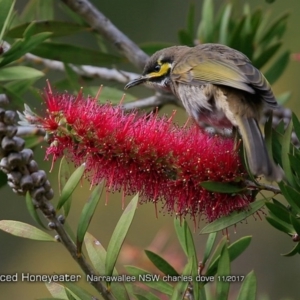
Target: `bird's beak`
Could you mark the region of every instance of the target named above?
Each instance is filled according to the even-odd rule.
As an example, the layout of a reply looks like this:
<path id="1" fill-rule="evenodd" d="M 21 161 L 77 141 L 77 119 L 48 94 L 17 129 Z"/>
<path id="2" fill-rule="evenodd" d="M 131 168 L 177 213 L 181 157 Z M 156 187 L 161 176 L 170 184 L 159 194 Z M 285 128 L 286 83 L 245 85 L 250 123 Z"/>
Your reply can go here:
<path id="1" fill-rule="evenodd" d="M 139 85 L 146 82 L 149 78 L 148 76 L 142 76 L 129 82 L 125 85 L 124 89 L 128 89 L 137 85 Z"/>

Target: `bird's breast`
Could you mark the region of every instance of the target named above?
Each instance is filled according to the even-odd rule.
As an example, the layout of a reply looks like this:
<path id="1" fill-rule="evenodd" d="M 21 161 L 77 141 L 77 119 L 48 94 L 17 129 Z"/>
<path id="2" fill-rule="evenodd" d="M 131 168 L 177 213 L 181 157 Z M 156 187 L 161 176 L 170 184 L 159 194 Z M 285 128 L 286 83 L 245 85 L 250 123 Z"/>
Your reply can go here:
<path id="1" fill-rule="evenodd" d="M 177 96 L 181 101 L 187 112 L 197 123 L 205 123 L 211 126 L 219 128 L 232 128 L 233 125 L 235 125 L 230 115 L 228 115 L 226 96 L 216 98 L 216 88 L 213 84 L 208 84 L 196 86 L 178 83 L 174 88 L 175 92 Z"/>

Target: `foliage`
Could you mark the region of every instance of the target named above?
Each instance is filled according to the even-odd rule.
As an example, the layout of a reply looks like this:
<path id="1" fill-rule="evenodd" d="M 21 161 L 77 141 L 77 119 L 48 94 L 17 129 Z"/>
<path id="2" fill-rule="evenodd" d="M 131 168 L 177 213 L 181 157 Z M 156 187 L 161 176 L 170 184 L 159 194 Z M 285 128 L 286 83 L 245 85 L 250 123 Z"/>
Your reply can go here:
<path id="1" fill-rule="evenodd" d="M 247 276 L 229 276 L 231 262 L 242 254 L 251 242 L 251 236 L 244 237 L 230 244 L 225 235 L 216 245 L 217 232 L 237 223 L 259 210 L 265 205 L 270 213 L 266 218 L 270 225 L 290 236 L 297 245 L 284 256 L 290 256 L 300 253 L 300 202 L 300 170 L 300 150 L 290 143 L 292 129 L 300 140 L 300 122 L 294 115 L 290 124 L 286 129 L 281 122 L 275 130 L 266 127 L 266 138 L 276 160 L 284 168 L 286 180 L 280 183 L 278 193 L 282 193 L 288 202 L 288 206 L 276 200 L 276 196 L 253 202 L 248 211 L 236 212 L 224 218 L 219 219 L 203 228 L 201 234 L 208 234 L 203 256 L 200 264 L 190 228 L 185 220 L 175 219 L 174 226 L 186 260 L 183 270 L 177 270 L 166 260 L 158 254 L 150 251 L 144 251 L 148 258 L 157 269 L 158 276 L 135 266 L 126 266 L 127 273 L 143 280 L 143 287 L 130 283 L 118 283 L 106 281 L 107 293 L 114 299 L 129 299 L 132 294 L 137 299 L 160 299 L 163 295 L 170 299 L 188 299 L 192 292 L 194 299 L 206 299 L 207 291 L 206 287 L 210 280 L 216 280 L 216 293 L 220 300 L 229 298 L 229 289 L 230 281 L 243 281 L 237 299 L 256 299 L 256 278 L 252 270 Z M 0 92 L 9 95 L 18 106 L 23 103 L 23 94 L 28 93 L 40 102 L 40 95 L 36 91 L 37 82 L 47 74 L 47 70 L 30 66 L 26 62 L 26 56 L 29 52 L 44 59 L 54 59 L 64 63 L 64 75 L 54 83 L 58 90 L 76 90 L 78 86 L 84 86 L 93 94 L 97 87 L 97 80 L 79 74 L 74 66 L 80 69 L 82 65 L 105 66 L 109 67 L 113 64 L 127 64 L 126 59 L 115 53 L 104 43 L 101 36 L 76 15 L 68 10 L 70 21 L 55 21 L 53 14 L 54 1 L 44 1 L 29 0 L 21 15 L 14 11 L 15 0 L 0 0 L 0 40 L 10 42 L 10 49 L 3 52 L 8 46 L 2 43 L 0 50 Z M 202 17 L 195 33 L 195 5 L 191 5 L 188 15 L 186 28 L 178 31 L 179 43 L 192 46 L 196 43 L 216 42 L 226 44 L 243 52 L 251 59 L 257 68 L 266 68 L 266 76 L 272 84 L 281 76 L 287 65 L 289 58 L 289 51 L 280 52 L 283 34 L 286 30 L 288 13 L 273 20 L 272 25 L 266 26 L 269 17 L 259 9 L 252 12 L 246 4 L 242 15 L 239 19 L 232 3 L 227 3 L 215 14 L 212 0 L 205 0 L 202 9 Z M 87 231 L 102 192 L 102 186 L 98 185 L 92 192 L 84 207 L 78 222 L 77 235 L 66 229 L 76 245 L 78 257 L 88 257 L 97 275 L 118 276 L 116 265 L 123 244 L 135 214 L 138 201 L 138 194 L 134 197 L 125 210 L 117 225 L 106 250 L 97 239 Z M 18 221 L 0 220 L 0 229 L 21 237 L 42 241 L 58 241 L 46 232 L 46 227 L 37 212 L 29 193 L 26 197 L 27 209 L 34 220 L 42 229 Z M 82 176 L 85 166 L 80 166 L 71 176 L 64 160 L 60 164 L 59 180 L 60 194 L 57 200 L 56 209 L 67 220 L 72 204 L 72 196 Z M 93 297 L 82 287 L 68 283 L 63 284 L 51 283 L 45 285 L 54 299 L 90 299 Z M 89 34 L 97 46 L 96 50 L 83 47 L 78 44 L 62 44 L 60 38 L 82 33 Z M 203 187 L 211 191 L 237 193 L 236 187 L 212 182 L 204 182 Z M 115 88 L 104 88 L 102 95 L 114 103 L 119 102 L 121 91 Z M 149 54 L 169 45 L 164 43 L 155 43 L 140 45 Z M 290 97 L 288 92 L 278 97 L 279 102 L 284 102 Z M 0 172 L 0 186 L 6 184 L 6 180 Z M 164 281 L 165 276 L 171 276 L 173 280 Z M 41 21 L 31 21 L 36 18 Z M 130 100 L 135 98 L 129 95 Z M 87 249 L 82 248 L 83 243 Z"/>

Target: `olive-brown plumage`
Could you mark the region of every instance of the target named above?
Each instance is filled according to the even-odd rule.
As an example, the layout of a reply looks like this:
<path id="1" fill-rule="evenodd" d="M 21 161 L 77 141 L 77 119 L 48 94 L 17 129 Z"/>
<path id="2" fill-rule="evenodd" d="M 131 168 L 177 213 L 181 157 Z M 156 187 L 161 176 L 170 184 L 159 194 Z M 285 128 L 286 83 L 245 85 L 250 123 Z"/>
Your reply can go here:
<path id="1" fill-rule="evenodd" d="M 264 104 L 273 108 L 277 106 L 276 100 L 269 84 L 261 72 L 252 65 L 250 60 L 242 53 L 226 46 L 217 44 L 203 44 L 194 47 L 180 46 L 175 46 L 158 51 L 151 57 L 146 65 L 142 76 L 128 83 L 124 88 L 128 88 L 143 83 L 152 84 L 171 91 L 179 98 L 190 116 L 198 123 L 203 122 L 218 128 L 238 128 L 244 143 L 251 172 L 255 175 L 263 175 L 270 180 L 280 181 L 284 175 L 281 169 L 269 156 L 258 124 Z"/>

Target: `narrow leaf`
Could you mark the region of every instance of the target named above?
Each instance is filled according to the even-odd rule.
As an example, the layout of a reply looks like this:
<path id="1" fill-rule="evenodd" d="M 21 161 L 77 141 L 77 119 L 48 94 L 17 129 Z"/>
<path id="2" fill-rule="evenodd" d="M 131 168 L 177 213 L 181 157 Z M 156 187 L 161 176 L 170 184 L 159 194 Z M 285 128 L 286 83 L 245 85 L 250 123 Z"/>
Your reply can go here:
<path id="1" fill-rule="evenodd" d="M 94 267 L 100 275 L 105 275 L 105 267 L 106 251 L 99 241 L 97 239 L 87 232 L 85 236 L 84 240 L 88 255 Z M 117 284 L 112 284 L 111 287 L 111 292 L 114 296 L 116 299 L 120 299 L 129 300 L 129 296 L 125 286 L 122 282 Z M 118 274 L 115 268 L 112 275 L 118 275 Z"/>
<path id="2" fill-rule="evenodd" d="M 40 218 L 34 205 L 33 204 L 32 199 L 29 192 L 27 192 L 26 195 L 25 200 L 26 198 L 26 204 L 28 211 L 30 215 L 42 228 L 47 229 L 48 229 L 43 223 Z"/>
<path id="3" fill-rule="evenodd" d="M 224 245 L 224 246 L 221 253 L 218 264 L 218 271 L 217 269 L 218 278 L 216 286 L 216 289 L 217 299 L 227 299 L 229 294 L 230 282 L 223 279 L 227 276 L 230 275 L 230 260 L 228 250 L 226 245 Z"/>
<path id="4" fill-rule="evenodd" d="M 29 67 L 23 66 L 10 66 L 12 67 L 1 68 L 0 71 L 0 81 L 20 80 L 35 78 L 41 77 L 44 76 L 44 73 L 38 70 Z"/>
<path id="5" fill-rule="evenodd" d="M 77 232 L 77 255 L 81 254 L 81 249 L 84 238 L 85 235 L 92 218 L 96 209 L 98 203 L 101 197 L 104 187 L 103 181 L 101 184 L 97 185 L 97 186 L 93 191 L 90 197 L 84 206 L 78 223 Z"/>
<path id="6" fill-rule="evenodd" d="M 228 249 L 229 257 L 231 262 L 235 259 L 242 253 L 244 252 L 249 245 L 251 241 L 252 237 L 250 236 L 245 236 L 236 241 L 230 245 L 229 244 Z M 218 263 L 220 256 L 219 254 L 210 264 L 207 269 L 206 276 L 213 276 L 216 274 L 217 270 Z"/>
<path id="7" fill-rule="evenodd" d="M 269 46 L 269 48 L 263 50 L 263 52 L 258 57 L 253 60 L 253 64 L 256 68 L 260 69 L 275 55 L 280 48 L 282 44 L 282 42 L 281 41 Z"/>
<path id="8" fill-rule="evenodd" d="M 42 241 L 56 241 L 52 236 L 45 232 L 31 225 L 22 222 L 10 220 L 0 220 L 0 229 L 4 231 L 13 235 L 25 238 Z"/>
<path id="9" fill-rule="evenodd" d="M 237 300 L 255 300 L 256 298 L 256 292 L 257 288 L 256 277 L 253 271 L 249 272 L 251 273 L 248 273 L 243 282 L 238 295 Z"/>
<path id="10" fill-rule="evenodd" d="M 166 282 L 162 280 L 161 276 L 156 274 L 151 274 L 147 271 L 133 266 L 125 266 L 126 269 L 129 274 L 134 276 L 141 282 L 149 287 L 159 291 L 167 295 L 172 295 L 173 291 L 173 289 L 171 285 Z"/>
<path id="11" fill-rule="evenodd" d="M 270 225 L 271 225 L 275 228 L 289 235 L 291 235 L 295 234 L 295 232 L 294 228 L 290 225 L 281 221 L 275 217 L 266 217 L 266 219 Z"/>
<path id="12" fill-rule="evenodd" d="M 205 264 L 209 257 L 213 248 L 216 238 L 217 234 L 217 232 L 212 232 L 214 233 L 210 233 L 207 240 L 202 263 L 205 265 Z"/>
<path id="13" fill-rule="evenodd" d="M 298 242 L 295 246 L 290 252 L 284 254 L 280 254 L 283 256 L 290 257 L 295 255 L 299 253 L 300 253 L 300 243 Z"/>
<path id="14" fill-rule="evenodd" d="M 128 231 L 133 219 L 136 209 L 138 202 L 138 195 L 136 195 L 127 206 L 118 222 L 113 233 L 108 245 L 107 252 L 105 267 L 105 274 L 108 276 L 112 274 L 113 270 L 123 243 Z"/>
<path id="15" fill-rule="evenodd" d="M 62 207 L 72 194 L 75 189 L 79 183 L 82 177 L 85 170 L 85 164 L 82 164 L 81 166 L 76 169 L 70 177 L 63 189 L 56 208 L 58 210 Z"/>
<path id="16" fill-rule="evenodd" d="M 55 298 L 63 299 L 68 300 L 68 299 L 64 286 L 60 284 L 53 282 L 49 283 L 45 283 L 46 287 L 52 296 Z"/>
<path id="17" fill-rule="evenodd" d="M 293 174 L 291 167 L 289 158 L 288 154 L 290 153 L 291 137 L 292 130 L 293 126 L 292 122 L 290 122 L 283 136 L 282 143 L 282 166 L 285 173 L 285 176 L 289 182 L 292 186 L 296 186 L 295 185 Z"/>
<path id="18" fill-rule="evenodd" d="M 271 85 L 275 83 L 277 79 L 281 76 L 287 65 L 290 59 L 290 53 L 289 51 L 285 51 L 284 53 L 280 55 L 278 59 L 273 64 L 265 73 L 265 77 L 267 78 Z"/>
<path id="19" fill-rule="evenodd" d="M 267 202 L 266 205 L 267 208 L 271 211 L 273 215 L 277 217 L 283 221 L 287 223 L 290 223 L 290 211 L 284 207 L 284 206 L 269 202 Z"/>
<path id="20" fill-rule="evenodd" d="M 222 230 L 239 222 L 240 222 L 245 219 L 259 210 L 265 205 L 266 201 L 265 199 L 261 199 L 250 204 L 248 208 L 240 212 L 234 212 L 229 215 L 216 220 L 211 223 L 210 223 L 203 228 L 200 232 L 200 234 L 204 234 L 218 231 Z"/>
<path id="21" fill-rule="evenodd" d="M 70 171 L 69 166 L 65 158 L 65 156 L 63 156 L 60 162 L 58 174 L 58 179 L 59 195 L 61 196 L 63 188 L 66 184 L 68 180 L 70 177 Z M 70 195 L 68 199 L 63 206 L 64 210 L 64 214 L 66 218 L 67 217 L 70 211 L 72 200 L 72 195 Z"/>
<path id="22" fill-rule="evenodd" d="M 178 239 L 180 243 L 182 248 L 188 258 L 188 250 L 186 245 L 185 230 L 183 225 L 183 221 L 182 220 L 178 218 L 174 218 L 174 225 L 177 236 Z"/>
<path id="23" fill-rule="evenodd" d="M 67 63 L 72 63 L 76 62 L 77 65 L 88 65 L 101 66 L 111 64 L 120 63 L 123 59 L 115 55 L 101 52 L 96 50 L 90 49 L 68 44 L 53 43 L 49 42 L 45 42 L 35 47 L 31 52 L 35 55 L 50 59 L 58 60 Z"/>
<path id="24" fill-rule="evenodd" d="M 184 281 L 182 280 L 176 285 L 172 294 L 171 300 L 173 300 L 184 299 L 184 296 L 189 284 L 189 281 Z M 183 274 L 187 276 L 188 276 L 192 273 L 193 265 L 193 261 L 191 260 L 189 260 L 183 271 Z"/>
<path id="25" fill-rule="evenodd" d="M 84 240 L 88 255 L 94 267 L 100 275 L 105 275 L 105 267 L 106 251 L 100 242 L 93 236 L 89 233 L 87 232 L 85 236 Z"/>
<path id="26" fill-rule="evenodd" d="M 233 5 L 230 4 L 226 5 L 225 10 L 222 17 L 220 26 L 219 43 L 224 45 L 228 44 L 228 40 L 229 30 L 228 25 L 229 27 L 230 18 L 231 14 L 232 6 Z"/>
<path id="27" fill-rule="evenodd" d="M 43 32 L 50 32 L 52 33 L 52 37 L 58 37 L 67 36 L 78 33 L 84 31 L 90 31 L 91 29 L 87 27 L 85 27 L 79 24 L 61 21 L 57 21 L 53 20 L 41 21 L 39 20 L 34 22 L 34 27 L 32 28 L 32 32 L 33 34 L 37 34 Z M 24 23 L 22 24 L 17 26 L 11 29 L 7 32 L 6 36 L 13 38 L 22 38 L 25 30 L 28 26 L 31 23 Z"/>
<path id="28" fill-rule="evenodd" d="M 13 11 L 15 3 L 15 0 L 11 1 L 4 0 L 0 0 L 0 8 L 1 6 L 0 15 L 0 41 L 2 42 L 4 35 L 5 31 L 6 31 L 12 16 Z"/>
<path id="29" fill-rule="evenodd" d="M 300 122 L 296 115 L 293 112 L 292 116 L 292 120 L 294 128 L 295 133 L 299 141 L 300 139 Z"/>
<path id="30" fill-rule="evenodd" d="M 178 272 L 165 260 L 161 257 L 155 253 L 151 251 L 147 250 L 145 250 L 145 253 L 147 256 L 156 267 L 162 272 L 167 275 L 174 276 L 179 276 Z"/>
<path id="31" fill-rule="evenodd" d="M 291 214 L 290 217 L 290 219 L 291 223 L 295 230 L 298 235 L 300 236 L 300 220 Z"/>

